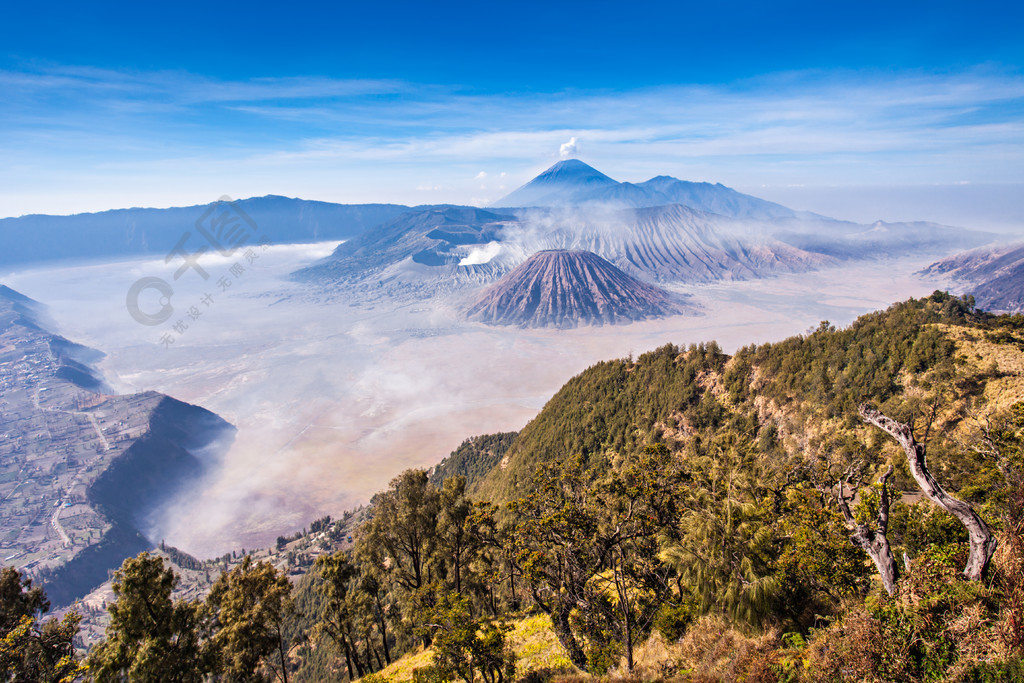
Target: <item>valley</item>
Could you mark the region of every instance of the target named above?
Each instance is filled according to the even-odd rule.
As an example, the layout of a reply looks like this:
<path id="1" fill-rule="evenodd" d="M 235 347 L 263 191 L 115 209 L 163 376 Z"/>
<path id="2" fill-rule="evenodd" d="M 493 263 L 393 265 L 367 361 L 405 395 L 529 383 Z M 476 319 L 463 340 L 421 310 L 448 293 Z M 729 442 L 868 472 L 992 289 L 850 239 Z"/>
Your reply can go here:
<path id="1" fill-rule="evenodd" d="M 289 273 L 330 250 L 331 245 L 300 247 L 281 245 L 269 249 L 261 266 L 202 327 L 198 325 L 171 348 L 163 348 L 153 331 L 139 326 L 123 311 L 125 285 L 141 273 L 162 273 L 165 263 L 146 261 L 27 271 L 4 278 L 12 287 L 47 302 L 64 335 L 107 352 L 100 366 L 107 380 L 121 393 L 150 389 L 205 407 L 239 428 L 236 440 L 218 468 L 154 517 L 148 534 L 203 558 L 237 547 L 267 547 L 279 534 L 301 529 L 311 519 L 356 507 L 404 468 L 432 466 L 469 435 L 521 429 L 566 380 L 597 361 L 642 353 L 670 341 L 686 345 L 716 338 L 726 351 L 806 332 L 825 318 L 839 325 L 908 296 L 921 296 L 949 285 L 944 277 L 921 278 L 912 274 L 927 264 L 921 258 L 850 263 L 819 271 L 754 280 L 667 287 L 700 307 L 694 313 L 620 325 L 569 329 L 507 329 L 464 320 L 465 296 L 453 295 L 419 303 L 359 303 L 342 291 L 325 298 L 288 278 Z"/>
<path id="2" fill-rule="evenodd" d="M 30 571 L 44 583 L 56 604 L 66 604 L 106 579 L 106 571 L 117 567 L 123 558 L 151 545 L 139 530 L 147 527 L 146 517 L 161 504 L 188 489 L 229 443 L 232 428 L 213 414 L 152 391 L 115 396 L 90 366 L 103 355 L 48 332 L 44 326 L 49 324 L 43 306 L 6 287 L 0 290 L 0 403 L 4 417 L 0 445 L 0 511 L 3 521 L 0 537 L 0 555 L 4 563 Z"/>
<path id="3" fill-rule="evenodd" d="M 788 209 L 723 187 L 660 176 L 641 184 L 620 183 L 577 160 L 560 162 L 491 209 L 451 206 L 337 205 L 269 197 L 192 208 L 195 230 L 209 242 L 198 250 L 183 209 L 29 218 L 56 231 L 70 221 L 111 238 L 107 258 L 18 267 L 1 274 L 11 334 L 38 326 L 38 335 L 7 341 L 4 480 L 10 508 L 0 551 L 52 584 L 59 603 L 81 595 L 123 556 L 163 543 L 205 560 L 240 548 L 262 548 L 318 519 L 358 508 L 403 469 L 433 466 L 468 436 L 521 430 L 568 379 L 601 360 L 636 356 L 669 342 L 682 345 L 716 340 L 726 352 L 815 330 L 824 319 L 838 326 L 899 300 L 951 287 L 951 275 L 942 269 L 922 270 L 935 255 L 986 242 L 988 234 L 920 222 L 861 226 Z M 187 229 L 167 256 L 123 256 L 139 250 L 161 253 L 146 237 L 172 234 L 175 226 Z M 350 238 L 339 242 L 297 242 L 312 231 Z M 76 588 L 60 592 L 73 573 Z"/>

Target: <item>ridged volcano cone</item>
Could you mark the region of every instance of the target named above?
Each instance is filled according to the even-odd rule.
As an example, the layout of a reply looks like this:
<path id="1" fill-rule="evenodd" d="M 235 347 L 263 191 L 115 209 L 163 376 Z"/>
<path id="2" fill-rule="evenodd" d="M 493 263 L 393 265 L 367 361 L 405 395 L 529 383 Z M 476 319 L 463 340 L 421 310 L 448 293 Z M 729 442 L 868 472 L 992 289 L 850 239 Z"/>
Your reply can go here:
<path id="1" fill-rule="evenodd" d="M 468 318 L 494 325 L 513 325 L 521 327 L 551 327 L 567 328 L 592 324 L 618 324 L 681 313 L 685 308 L 675 302 L 668 292 L 632 277 L 592 252 L 552 250 L 538 252 L 488 289 L 467 312 Z"/>

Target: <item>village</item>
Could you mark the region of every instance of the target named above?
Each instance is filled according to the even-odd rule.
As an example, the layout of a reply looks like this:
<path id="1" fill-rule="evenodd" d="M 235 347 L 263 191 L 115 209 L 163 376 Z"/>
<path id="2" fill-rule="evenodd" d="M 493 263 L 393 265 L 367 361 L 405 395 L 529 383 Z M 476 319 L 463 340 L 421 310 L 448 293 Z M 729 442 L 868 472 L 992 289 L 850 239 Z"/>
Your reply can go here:
<path id="1" fill-rule="evenodd" d="M 67 562 L 78 553 L 100 541 L 111 524 L 88 500 L 87 489 L 112 461 L 149 430 L 149 416 L 155 400 L 152 395 L 112 396 L 85 389 L 78 382 L 89 385 L 92 379 L 85 368 L 66 355 L 69 344 L 37 327 L 18 302 L 0 297 L 0 410 L 4 417 L 0 441 L 0 561 L 38 576 Z"/>

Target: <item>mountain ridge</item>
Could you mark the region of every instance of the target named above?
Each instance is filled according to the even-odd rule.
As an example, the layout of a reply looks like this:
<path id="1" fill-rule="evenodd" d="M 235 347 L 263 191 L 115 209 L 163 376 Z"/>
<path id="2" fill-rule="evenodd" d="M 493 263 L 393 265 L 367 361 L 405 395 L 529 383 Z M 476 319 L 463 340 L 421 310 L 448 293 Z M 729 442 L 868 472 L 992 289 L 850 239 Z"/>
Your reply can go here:
<path id="1" fill-rule="evenodd" d="M 208 209 L 219 202 L 209 204 L 166 208 L 127 208 L 63 216 L 36 214 L 0 219 L 0 236 L 6 248 L 0 252 L 0 265 L 18 265 L 58 261 L 120 258 L 169 253 L 183 236 L 192 231 Z M 253 235 L 252 244 L 260 237 L 272 243 L 297 243 L 347 239 L 409 210 L 408 206 L 391 204 L 344 205 L 272 195 L 227 202 L 231 207 L 245 213 L 260 234 Z"/>
<path id="2" fill-rule="evenodd" d="M 992 311 L 1014 313 L 1024 312 L 1024 241 L 992 247 L 985 247 L 955 254 L 932 264 L 921 272 L 928 275 L 945 274 L 962 284 L 975 299 L 978 306 Z"/>
<path id="3" fill-rule="evenodd" d="M 234 436 L 234 427 L 210 411 L 153 391 L 115 396 L 92 364 L 104 355 L 48 331 L 42 304 L 0 285 L 0 392 L 5 407 L 0 449 L 0 550 L 7 561 L 37 577 L 55 605 L 67 605 L 107 579 L 107 571 L 117 568 L 124 559 L 156 544 L 146 537 L 149 514 L 185 486 L 192 483 L 215 463 L 223 446 Z"/>
<path id="4" fill-rule="evenodd" d="M 734 218 L 775 219 L 791 219 L 799 217 L 800 213 L 778 204 L 736 191 L 721 184 L 686 181 L 661 174 L 641 183 L 619 182 L 576 158 L 556 163 L 525 184 L 489 206 L 496 208 L 521 208 L 543 206 L 563 206 L 597 204 L 607 204 L 624 208 L 643 208 L 673 204 L 681 204 L 691 208 Z"/>

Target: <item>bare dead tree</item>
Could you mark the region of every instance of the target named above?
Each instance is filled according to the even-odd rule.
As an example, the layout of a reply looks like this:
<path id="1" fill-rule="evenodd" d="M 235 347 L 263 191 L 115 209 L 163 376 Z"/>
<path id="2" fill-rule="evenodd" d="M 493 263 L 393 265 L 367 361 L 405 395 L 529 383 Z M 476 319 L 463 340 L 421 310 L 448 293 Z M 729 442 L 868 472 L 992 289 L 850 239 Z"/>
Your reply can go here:
<path id="1" fill-rule="evenodd" d="M 912 475 L 923 493 L 933 502 L 957 518 L 968 531 L 970 549 L 963 575 L 970 580 L 980 580 L 997 546 L 997 541 L 987 525 L 969 504 L 948 494 L 932 476 L 926 465 L 925 446 L 916 442 L 911 428 L 884 415 L 866 404 L 859 406 L 859 414 L 866 422 L 879 428 L 895 439 L 905 452 Z"/>
<path id="2" fill-rule="evenodd" d="M 845 477 L 839 481 L 838 503 L 844 518 L 851 531 L 851 541 L 866 552 L 871 558 L 879 572 L 884 588 L 890 596 L 894 593 L 899 574 L 899 570 L 887 537 L 890 501 L 887 482 L 893 471 L 891 464 L 886 472 L 878 479 L 881 489 L 877 514 L 873 524 L 862 524 L 857 522 L 850 509 L 849 499 L 856 495 L 857 486 L 851 484 L 853 469 L 849 469 Z M 852 492 L 848 498 L 843 483 L 851 485 Z"/>

